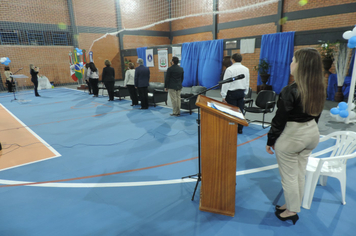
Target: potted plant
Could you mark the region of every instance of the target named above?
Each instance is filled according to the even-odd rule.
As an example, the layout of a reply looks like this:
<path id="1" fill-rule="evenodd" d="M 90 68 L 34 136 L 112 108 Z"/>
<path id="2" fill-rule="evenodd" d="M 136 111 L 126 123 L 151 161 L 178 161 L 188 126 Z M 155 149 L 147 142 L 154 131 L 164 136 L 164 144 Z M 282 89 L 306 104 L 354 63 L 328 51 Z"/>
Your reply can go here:
<path id="1" fill-rule="evenodd" d="M 342 89 L 347 71 L 348 63 L 348 58 L 350 57 L 351 49 L 347 47 L 347 43 L 341 43 L 336 45 L 334 52 L 334 61 L 335 69 L 337 76 L 338 86 L 338 90 L 335 94 L 334 99 L 336 102 L 340 102 L 344 100 L 344 96 L 342 90 Z"/>
<path id="2" fill-rule="evenodd" d="M 265 59 L 260 59 L 260 61 L 258 65 L 253 68 L 258 71 L 260 75 L 262 83 L 263 83 L 263 87 L 265 87 L 268 80 L 270 76 L 270 74 L 268 72 L 269 68 L 271 68 L 271 66 L 268 61 L 267 58 L 263 58 Z"/>
<path id="3" fill-rule="evenodd" d="M 335 45 L 338 43 L 330 43 L 328 40 L 327 42 L 319 40 L 320 44 L 319 45 L 319 51 L 323 61 L 323 66 L 326 73 L 330 74 L 330 72 L 329 71 L 333 63 L 334 59 L 334 55 Z"/>
<path id="4" fill-rule="evenodd" d="M 129 71 L 129 65 L 131 62 L 131 60 L 129 60 L 126 58 L 124 58 L 124 62 L 125 66 L 124 71 L 125 73 L 128 69 Z"/>

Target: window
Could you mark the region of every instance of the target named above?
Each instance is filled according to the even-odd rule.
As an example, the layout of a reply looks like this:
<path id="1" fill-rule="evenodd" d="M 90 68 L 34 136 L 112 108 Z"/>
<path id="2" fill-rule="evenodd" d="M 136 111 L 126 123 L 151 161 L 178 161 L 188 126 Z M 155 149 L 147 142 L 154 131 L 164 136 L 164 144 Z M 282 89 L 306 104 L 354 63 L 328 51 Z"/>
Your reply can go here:
<path id="1" fill-rule="evenodd" d="M 4 30 L 0 29 L 0 45 L 23 45 L 42 46 L 46 46 L 46 45 L 50 46 L 54 45 L 55 46 L 66 46 L 73 45 L 72 34 L 68 32 L 44 31 L 38 31 L 30 30 L 32 31 L 22 30 Z"/>
<path id="2" fill-rule="evenodd" d="M 0 30 L 0 40 L 1 44 L 6 44 L 15 45 L 19 44 L 19 40 L 18 33 L 17 31 L 4 31 Z"/>
<path id="3" fill-rule="evenodd" d="M 45 45 L 44 35 L 42 31 L 29 31 L 27 32 L 29 45 Z"/>
<path id="4" fill-rule="evenodd" d="M 62 32 L 58 33 L 54 32 L 52 33 L 53 45 L 60 45 L 67 46 L 68 44 L 67 34 L 65 33 L 60 33 Z"/>

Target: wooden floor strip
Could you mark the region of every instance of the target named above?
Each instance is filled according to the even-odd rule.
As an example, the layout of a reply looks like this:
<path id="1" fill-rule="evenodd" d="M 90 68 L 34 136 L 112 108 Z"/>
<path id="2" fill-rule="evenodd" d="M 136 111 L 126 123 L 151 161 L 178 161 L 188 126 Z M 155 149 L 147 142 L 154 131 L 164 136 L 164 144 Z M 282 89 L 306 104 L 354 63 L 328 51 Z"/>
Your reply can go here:
<path id="1" fill-rule="evenodd" d="M 60 154 L 29 128 L 8 110 L 4 106 L 0 104 L 0 141 L 2 145 L 2 151 L 0 151 L 0 170 L 8 169 L 44 160 L 61 156 Z M 20 129 L 17 127 L 22 127 L 20 126 L 26 127 Z"/>

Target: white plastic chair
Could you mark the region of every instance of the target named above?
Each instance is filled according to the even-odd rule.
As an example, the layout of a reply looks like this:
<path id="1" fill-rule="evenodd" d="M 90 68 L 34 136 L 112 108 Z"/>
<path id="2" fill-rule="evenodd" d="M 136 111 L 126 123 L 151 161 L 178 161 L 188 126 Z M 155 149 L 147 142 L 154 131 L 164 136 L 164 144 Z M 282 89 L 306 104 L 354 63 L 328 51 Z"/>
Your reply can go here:
<path id="1" fill-rule="evenodd" d="M 356 133 L 349 131 L 338 131 L 330 134 L 320 139 L 320 142 L 323 142 L 329 139 L 333 138 L 337 139 L 335 145 L 313 154 L 309 157 L 307 167 L 305 186 L 304 195 L 302 205 L 303 208 L 310 209 L 315 190 L 319 178 L 320 176 L 320 183 L 322 186 L 326 186 L 328 176 L 336 178 L 340 181 L 341 189 L 342 200 L 342 204 L 345 205 L 346 181 L 346 164 L 347 160 L 356 157 Z M 319 158 L 317 157 L 328 153 L 331 153 L 329 157 L 323 157 Z"/>

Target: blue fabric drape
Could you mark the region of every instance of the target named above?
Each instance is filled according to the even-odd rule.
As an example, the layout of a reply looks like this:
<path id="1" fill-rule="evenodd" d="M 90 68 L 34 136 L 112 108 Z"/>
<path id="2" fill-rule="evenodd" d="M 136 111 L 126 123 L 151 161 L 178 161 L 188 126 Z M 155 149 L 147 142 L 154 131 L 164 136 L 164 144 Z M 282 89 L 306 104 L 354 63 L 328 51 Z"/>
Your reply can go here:
<path id="1" fill-rule="evenodd" d="M 198 58 L 199 56 L 197 42 L 192 42 L 194 43 L 183 43 L 182 45 L 181 60 L 180 65 L 184 70 L 184 77 L 183 84 L 182 82 L 183 87 L 190 87 L 196 85 L 197 85 L 197 74 Z"/>
<path id="2" fill-rule="evenodd" d="M 272 85 L 274 91 L 278 94 L 281 92 L 282 88 L 288 85 L 290 74 L 290 64 L 292 60 L 294 51 L 294 38 L 295 32 L 286 32 L 284 33 L 279 33 L 264 35 L 262 37 L 260 59 L 266 58 L 269 63 L 271 64 L 269 81 L 267 83 L 268 85 Z M 260 75 L 258 75 L 257 86 L 262 84 L 261 80 Z"/>
<path id="3" fill-rule="evenodd" d="M 350 63 L 349 67 L 348 76 L 352 76 L 353 69 L 355 57 L 356 53 L 355 54 L 356 50 L 354 48 L 352 51 Z"/>
<path id="4" fill-rule="evenodd" d="M 217 84 L 219 80 L 220 75 L 222 66 L 223 54 L 223 40 L 211 40 L 213 41 L 208 41 L 187 43 L 183 43 L 182 48 L 182 56 L 180 65 L 184 70 L 184 77 L 183 86 L 186 87 L 194 86 L 199 84 L 200 85 L 209 88 Z"/>
<path id="5" fill-rule="evenodd" d="M 146 51 L 147 47 L 140 47 L 142 48 L 137 48 L 137 54 L 138 58 L 139 58 L 143 59 L 144 63 L 144 66 L 146 66 Z"/>
<path id="6" fill-rule="evenodd" d="M 334 97 L 336 92 L 337 92 L 338 85 L 337 76 L 336 74 L 332 74 L 332 72 L 329 76 L 328 80 L 327 93 L 327 100 L 334 101 Z"/>
<path id="7" fill-rule="evenodd" d="M 219 40 L 215 40 L 209 41 L 199 42 L 199 48 L 200 52 L 199 55 L 198 74 L 198 78 L 199 84 L 207 88 L 213 87 L 218 84 L 220 77 L 222 67 L 223 53 L 223 40 L 221 39 Z"/>

